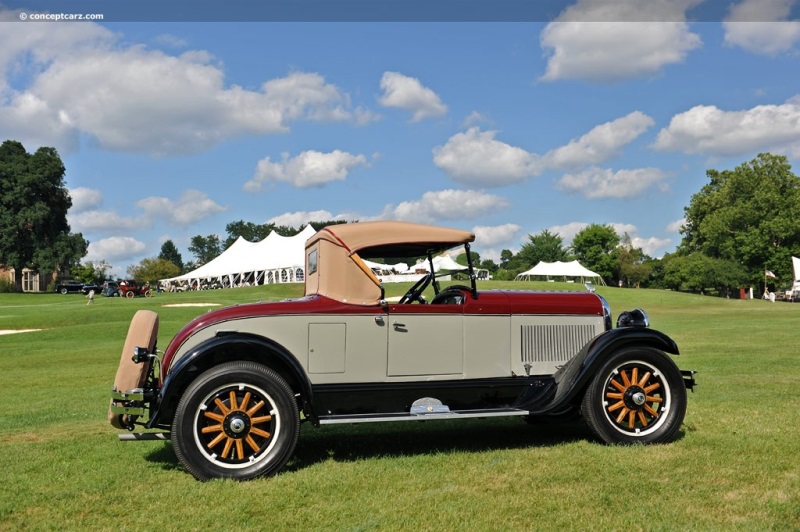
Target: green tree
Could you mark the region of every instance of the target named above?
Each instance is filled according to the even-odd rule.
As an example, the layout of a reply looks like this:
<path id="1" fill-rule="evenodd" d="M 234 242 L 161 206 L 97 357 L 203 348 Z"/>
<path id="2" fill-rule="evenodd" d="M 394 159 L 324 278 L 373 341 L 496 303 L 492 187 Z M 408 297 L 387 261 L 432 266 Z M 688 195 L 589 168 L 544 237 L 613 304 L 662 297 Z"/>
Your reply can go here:
<path id="1" fill-rule="evenodd" d="M 688 290 L 699 293 L 704 293 L 709 289 L 713 289 L 721 295 L 729 295 L 731 290 L 740 286 L 746 276 L 741 266 L 733 261 L 710 257 L 700 252 L 696 252 L 688 255 L 673 255 L 664 258 L 664 281 L 667 287 L 676 290 Z"/>
<path id="2" fill-rule="evenodd" d="M 644 253 L 641 248 L 635 248 L 629 235 L 625 233 L 617 250 L 618 262 L 618 277 L 628 286 L 635 286 L 637 289 L 645 279 L 647 279 L 653 270 L 653 266 L 646 261 L 647 257 Z"/>
<path id="3" fill-rule="evenodd" d="M 181 271 L 178 266 L 170 261 L 160 258 L 146 258 L 136 265 L 132 265 L 127 268 L 127 274 L 138 282 L 136 283 L 156 282 L 160 280 L 175 277 L 180 275 Z"/>
<path id="4" fill-rule="evenodd" d="M 33 154 L 29 154 L 20 142 L 9 140 L 0 145 L 0 265 L 15 269 L 16 290 L 21 291 L 22 273 L 23 268 L 31 268 L 45 275 L 77 265 L 80 259 L 85 255 L 88 244 L 81 234 L 72 234 L 66 218 L 67 212 L 72 203 L 64 182 L 65 167 L 55 148 L 41 147 Z"/>
<path id="5" fill-rule="evenodd" d="M 600 275 L 608 282 L 614 282 L 615 273 L 618 273 L 618 252 L 617 248 L 621 239 L 610 225 L 591 224 L 577 233 L 573 239 L 572 248 L 574 255 L 581 264 Z"/>
<path id="6" fill-rule="evenodd" d="M 255 242 L 260 241 L 267 237 L 271 231 L 275 228 L 275 224 L 256 224 L 252 222 L 247 222 L 240 220 L 226 225 L 226 231 L 228 234 L 224 244 L 225 249 L 229 248 L 239 237 L 241 237 L 251 242 Z"/>
<path id="7" fill-rule="evenodd" d="M 217 235 L 212 234 L 207 236 L 197 235 L 191 238 L 191 242 L 188 248 L 190 252 L 194 255 L 196 260 L 194 262 L 195 267 L 201 266 L 211 261 L 222 253 L 221 242 Z"/>
<path id="8" fill-rule="evenodd" d="M 563 246 L 563 239 L 557 234 L 551 233 L 546 229 L 536 235 L 529 235 L 529 241 L 523 245 L 517 255 L 522 262 L 524 267 L 529 268 L 534 266 L 542 261 L 546 262 L 567 261 L 567 252 Z"/>
<path id="9" fill-rule="evenodd" d="M 101 285 L 107 278 L 108 272 L 111 268 L 111 265 L 104 261 L 96 263 L 90 261 L 83 264 L 78 265 L 71 268 L 71 277 L 86 284 L 94 284 Z"/>
<path id="10" fill-rule="evenodd" d="M 800 255 L 800 194 L 800 179 L 792 173 L 786 157 L 765 153 L 731 171 L 707 170 L 709 182 L 691 198 L 689 206 L 685 208 L 686 216 L 683 239 L 678 252 L 684 255 L 700 252 L 709 257 L 728 260 L 740 264 L 748 275 L 749 282 L 756 283 L 763 278 L 765 268 L 775 272 L 780 279 L 792 279 L 791 255 Z"/>
<path id="11" fill-rule="evenodd" d="M 158 258 L 171 262 L 177 266 L 181 272 L 184 266 L 181 255 L 172 240 L 166 240 L 162 246 Z"/>

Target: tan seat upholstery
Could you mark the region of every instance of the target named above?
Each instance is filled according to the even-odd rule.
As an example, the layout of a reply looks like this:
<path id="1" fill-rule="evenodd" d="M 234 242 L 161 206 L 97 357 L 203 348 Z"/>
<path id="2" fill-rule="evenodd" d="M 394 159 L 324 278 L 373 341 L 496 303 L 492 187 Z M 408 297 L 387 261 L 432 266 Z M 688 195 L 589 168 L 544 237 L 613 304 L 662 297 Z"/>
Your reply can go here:
<path id="1" fill-rule="evenodd" d="M 157 313 L 147 310 L 139 310 L 132 319 L 122 352 L 119 365 L 114 384 L 116 390 L 122 392 L 142 387 L 145 382 L 151 363 L 146 363 L 135 364 L 132 360 L 135 347 L 146 347 L 151 353 L 155 346 L 157 338 L 159 321 Z M 119 416 L 109 411 L 109 420 L 111 425 L 119 429 L 126 428 L 120 423 Z"/>

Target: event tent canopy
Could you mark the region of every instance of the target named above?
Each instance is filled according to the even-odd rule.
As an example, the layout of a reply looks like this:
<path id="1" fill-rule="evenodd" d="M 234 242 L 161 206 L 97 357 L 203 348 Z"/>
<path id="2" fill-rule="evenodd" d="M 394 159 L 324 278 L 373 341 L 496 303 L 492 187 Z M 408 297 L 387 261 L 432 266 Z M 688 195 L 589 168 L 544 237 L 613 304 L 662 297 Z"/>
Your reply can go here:
<path id="1" fill-rule="evenodd" d="M 436 273 L 444 271 L 445 272 L 453 272 L 467 270 L 469 267 L 456 263 L 450 256 L 445 254 L 446 255 L 440 255 L 433 258 L 433 262 L 434 270 Z M 427 273 L 430 269 L 430 265 L 427 259 L 423 259 L 410 268 L 410 271 L 415 272 L 424 270 Z"/>
<path id="2" fill-rule="evenodd" d="M 597 278 L 601 284 L 605 284 L 600 275 L 586 268 L 576 260 L 569 262 L 564 262 L 558 261 L 551 263 L 540 261 L 536 266 L 529 270 L 518 275 L 514 280 L 531 280 L 531 277 L 538 276 L 549 277 L 580 277 L 582 282 L 587 278 Z"/>
<path id="3" fill-rule="evenodd" d="M 223 286 L 229 287 L 250 284 L 304 282 L 305 242 L 317 232 L 309 225 L 295 236 L 287 237 L 282 236 L 273 231 L 266 238 L 259 242 L 251 242 L 240 236 L 232 245 L 216 258 L 191 272 L 161 281 L 182 284 L 188 282 L 190 286 L 201 285 L 205 282 L 216 282 Z"/>

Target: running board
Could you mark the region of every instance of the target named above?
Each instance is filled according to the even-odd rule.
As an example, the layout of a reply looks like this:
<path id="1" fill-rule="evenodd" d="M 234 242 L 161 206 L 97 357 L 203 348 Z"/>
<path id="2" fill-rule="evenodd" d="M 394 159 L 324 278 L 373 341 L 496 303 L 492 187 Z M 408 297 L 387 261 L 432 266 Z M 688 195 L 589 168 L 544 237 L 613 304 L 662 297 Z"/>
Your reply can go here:
<path id="1" fill-rule="evenodd" d="M 319 416 L 319 425 L 332 424 L 366 423 L 379 422 L 412 421 L 449 420 L 454 419 L 477 418 L 520 416 L 528 415 L 530 411 L 512 408 L 502 409 L 472 410 L 417 413 L 360 414 L 354 415 L 343 415 Z"/>

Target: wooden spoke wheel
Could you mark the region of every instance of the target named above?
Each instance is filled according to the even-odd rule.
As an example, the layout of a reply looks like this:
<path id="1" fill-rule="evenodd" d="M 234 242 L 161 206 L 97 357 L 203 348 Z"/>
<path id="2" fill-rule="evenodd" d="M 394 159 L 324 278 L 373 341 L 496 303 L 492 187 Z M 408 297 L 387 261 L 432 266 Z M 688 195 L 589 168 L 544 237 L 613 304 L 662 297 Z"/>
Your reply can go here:
<path id="1" fill-rule="evenodd" d="M 587 390 L 582 405 L 582 412 L 590 428 L 601 439 L 609 443 L 659 443 L 673 440 L 685 416 L 686 404 L 686 392 L 680 371 L 671 359 L 663 352 L 650 348 L 625 348 L 613 354 L 596 375 Z"/>
<path id="2" fill-rule="evenodd" d="M 246 480 L 270 474 L 279 470 L 291 456 L 299 434 L 299 414 L 292 390 L 278 374 L 263 366 L 247 362 L 231 362 L 215 367 L 201 375 L 189 386 L 179 402 L 172 428 L 173 445 L 180 461 L 197 479 L 226 478 Z"/>

